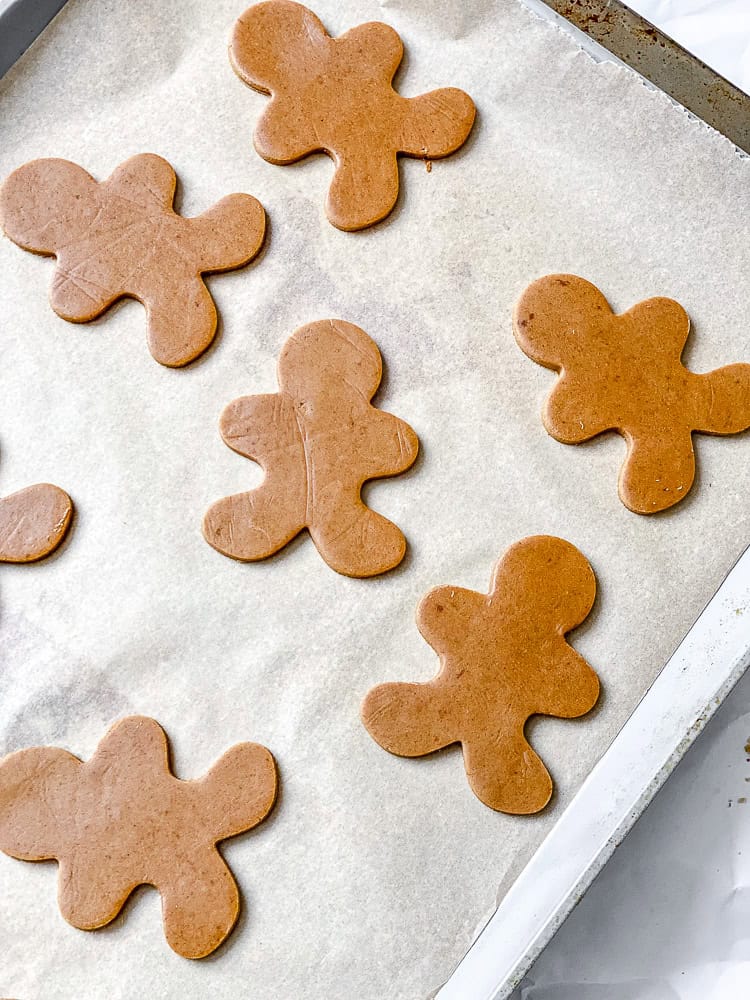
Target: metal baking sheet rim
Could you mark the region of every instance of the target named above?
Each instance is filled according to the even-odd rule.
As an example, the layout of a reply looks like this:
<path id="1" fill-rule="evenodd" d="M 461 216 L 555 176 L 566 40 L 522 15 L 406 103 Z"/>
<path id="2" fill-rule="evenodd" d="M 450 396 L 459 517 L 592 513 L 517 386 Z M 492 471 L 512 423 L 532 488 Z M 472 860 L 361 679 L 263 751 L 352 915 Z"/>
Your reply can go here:
<path id="1" fill-rule="evenodd" d="M 512 886 L 445 985 L 436 992 L 434 1000 L 506 1000 L 582 896 L 750 663 L 750 636 L 741 636 L 745 616 L 734 611 L 750 605 L 750 548 L 744 552 L 561 817 Z M 66 0 L 50 0 L 34 6 L 23 0 L 0 0 L 0 77 L 65 4 Z M 631 792 L 624 795 L 622 787 L 609 808 L 601 809 L 602 793 L 612 791 L 612 776 L 627 775 Z M 641 736 L 658 721 L 670 724 L 661 734 L 661 740 L 648 747 L 653 757 L 645 755 Z M 701 653 L 709 651 L 711 641 L 716 642 L 715 656 L 708 661 L 717 669 L 712 681 L 710 670 L 700 677 Z M 18 41 L 19 9 L 28 10 L 26 45 Z M 582 44 L 598 57 L 615 58 L 590 39 Z M 721 620 L 722 601 L 732 604 L 726 623 Z M 685 679 L 704 680 L 704 686 L 685 689 Z M 651 775 L 644 775 L 643 760 L 652 758 Z M 526 0 L 528 6 L 539 13 L 539 0 Z M 630 751 L 634 767 L 626 768 Z"/>

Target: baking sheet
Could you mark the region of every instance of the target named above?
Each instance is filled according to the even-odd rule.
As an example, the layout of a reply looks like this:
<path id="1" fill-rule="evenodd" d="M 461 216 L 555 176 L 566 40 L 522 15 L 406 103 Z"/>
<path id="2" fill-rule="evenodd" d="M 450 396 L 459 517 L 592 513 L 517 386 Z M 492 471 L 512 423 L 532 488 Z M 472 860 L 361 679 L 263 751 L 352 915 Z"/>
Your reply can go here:
<path id="1" fill-rule="evenodd" d="M 750 9 L 744 0 L 627 0 L 629 6 L 750 95 Z"/>
<path id="2" fill-rule="evenodd" d="M 750 805 L 750 674 L 745 674 L 720 709 L 561 930 L 530 971 L 514 1000 L 633 1000 L 736 1000 L 746 995 L 750 963 L 747 932 L 750 867 L 747 839 Z"/>
<path id="3" fill-rule="evenodd" d="M 514 3 L 316 3 L 315 8 L 333 34 L 371 18 L 387 20 L 403 35 L 408 55 L 400 86 L 409 95 L 440 85 L 463 86 L 477 101 L 480 119 L 466 148 L 427 173 L 422 162 L 402 163 L 404 194 L 393 217 L 371 231 L 347 235 L 330 228 L 321 208 L 332 165 L 322 156 L 285 169 L 265 164 L 252 152 L 251 131 L 265 100 L 237 81 L 226 59 L 226 37 L 242 3 L 102 3 L 74 0 L 0 85 L 0 175 L 34 156 L 68 156 L 101 178 L 127 157 L 147 149 L 169 158 L 180 176 L 182 213 L 195 215 L 232 190 L 258 196 L 270 213 L 267 252 L 245 271 L 209 279 L 223 318 L 219 341 L 206 357 L 182 372 L 161 369 L 148 356 L 142 306 L 126 302 L 92 325 L 75 328 L 53 316 L 45 300 L 53 265 L 0 241 L 3 293 L 0 488 L 5 492 L 46 479 L 70 490 L 79 510 L 71 539 L 52 560 L 32 567 L 1 567 L 0 750 L 51 742 L 88 757 L 113 718 L 133 711 L 156 716 L 172 736 L 178 775 L 197 776 L 233 741 L 266 742 L 279 760 L 283 795 L 272 819 L 224 849 L 244 893 L 245 913 L 228 945 L 204 963 L 188 963 L 169 952 L 161 931 L 157 896 L 144 889 L 111 928 L 89 935 L 65 926 L 54 905 L 55 867 L 0 860 L 0 994 L 21 998 L 192 993 L 270 999 L 297 996 L 374 1000 L 424 997 L 442 982 L 623 722 L 748 539 L 749 438 L 699 439 L 700 472 L 693 494 L 675 510 L 649 520 L 629 514 L 616 499 L 615 480 L 625 445 L 616 437 L 569 449 L 546 437 L 537 414 L 554 377 L 518 352 L 509 327 L 512 305 L 529 280 L 552 270 L 576 271 L 601 286 L 617 309 L 653 294 L 672 295 L 688 308 L 698 333 L 686 356 L 696 371 L 750 357 L 743 293 L 750 257 L 745 220 L 750 206 L 750 167 L 729 144 L 618 67 L 595 64 L 561 33 Z M 358 724 L 358 703 L 374 682 L 431 677 L 437 661 L 412 624 L 415 604 L 428 587 L 445 582 L 486 590 L 493 561 L 513 540 L 534 532 L 558 534 L 580 546 L 597 571 L 601 596 L 574 643 L 600 673 L 605 692 L 597 711 L 582 721 L 536 720 L 530 734 L 558 784 L 552 808 L 532 819 L 492 814 L 470 794 L 457 750 L 410 762 L 387 756 Z M 274 391 L 277 350 L 296 325 L 333 315 L 361 325 L 382 348 L 387 373 L 378 402 L 410 422 L 422 439 L 422 457 L 410 474 L 367 488 L 369 502 L 403 527 L 411 544 L 404 566 L 382 579 L 355 582 L 332 574 L 305 538 L 265 565 L 236 565 L 210 549 L 199 535 L 202 513 L 213 500 L 259 482 L 259 470 L 221 444 L 216 421 L 224 404 L 240 394 Z"/>

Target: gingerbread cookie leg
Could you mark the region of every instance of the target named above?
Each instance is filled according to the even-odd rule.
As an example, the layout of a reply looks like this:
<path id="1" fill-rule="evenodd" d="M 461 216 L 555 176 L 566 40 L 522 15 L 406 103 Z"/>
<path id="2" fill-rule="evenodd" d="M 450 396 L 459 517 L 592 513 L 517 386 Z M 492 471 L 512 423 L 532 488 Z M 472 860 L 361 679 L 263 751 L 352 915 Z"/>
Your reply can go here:
<path id="1" fill-rule="evenodd" d="M 369 692 L 362 705 L 361 713 L 366 727 L 378 744 L 394 755 L 405 757 L 417 757 L 436 751 L 459 739 L 459 730 L 446 725 L 446 714 L 447 702 L 439 685 L 429 683 L 389 683 L 380 685 Z"/>
<path id="2" fill-rule="evenodd" d="M 695 458 L 691 432 L 684 428 L 679 434 L 673 429 L 670 438 L 666 440 L 655 436 L 643 436 L 636 439 L 628 439 L 628 454 L 620 472 L 618 490 L 621 501 L 634 513 L 647 514 L 665 510 L 682 500 L 692 486 L 695 474 Z"/>
<path id="3" fill-rule="evenodd" d="M 217 323 L 217 314 L 213 300 L 202 278 L 181 279 L 173 284 L 169 297 L 164 296 L 164 283 L 168 278 L 164 273 L 165 267 L 160 275 L 154 275 L 153 280 L 144 279 L 143 303 L 146 307 L 148 319 L 148 347 L 154 359 L 166 367 L 181 367 L 193 360 L 205 351 L 214 339 Z"/>
<path id="4" fill-rule="evenodd" d="M 398 565 L 403 559 L 407 543 L 402 532 L 395 524 L 365 505 L 361 500 L 357 486 L 348 488 L 331 484 L 325 498 L 321 498 L 315 508 L 321 516 L 312 518 L 308 527 L 311 536 L 322 557 L 330 567 L 341 574 L 359 578 L 380 574 Z"/>
<path id="5" fill-rule="evenodd" d="M 174 883 L 162 890 L 162 915 L 166 940 L 173 951 L 185 958 L 196 960 L 211 954 L 228 937 L 235 925 L 239 914 L 239 895 L 236 884 L 227 866 L 216 851 L 202 855 L 200 866 L 191 867 L 190 884 L 185 886 Z"/>
<path id="6" fill-rule="evenodd" d="M 336 160 L 336 167 L 326 200 L 326 214 L 331 224 L 344 231 L 356 231 L 381 221 L 391 212 L 398 198 L 399 186 L 399 169 L 395 152 L 387 151 L 364 158 L 360 151 L 350 155 L 344 154 Z"/>
<path id="7" fill-rule="evenodd" d="M 536 813 L 545 807 L 550 799 L 553 787 L 552 780 L 544 764 L 521 733 L 511 735 L 505 733 L 476 735 L 463 744 L 464 764 L 470 787 L 480 800 L 495 810 L 520 815 Z"/>
<path id="8" fill-rule="evenodd" d="M 0 499 L 0 562 L 22 563 L 31 562 L 45 557 L 58 547 L 67 532 L 72 514 L 72 502 L 67 493 L 55 486 L 48 484 L 37 484 Z"/>

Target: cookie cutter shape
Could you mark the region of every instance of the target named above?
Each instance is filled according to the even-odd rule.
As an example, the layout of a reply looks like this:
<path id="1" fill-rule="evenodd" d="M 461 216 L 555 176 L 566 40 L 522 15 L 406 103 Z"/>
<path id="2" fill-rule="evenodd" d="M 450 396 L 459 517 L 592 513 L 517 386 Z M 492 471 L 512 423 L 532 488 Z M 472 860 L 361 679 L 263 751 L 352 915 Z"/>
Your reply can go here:
<path id="1" fill-rule="evenodd" d="M 50 295 L 51 306 L 60 317 L 71 322 L 86 322 L 98 317 L 122 296 L 138 299 L 147 309 L 149 348 L 155 360 L 169 367 L 182 367 L 206 350 L 214 339 L 217 322 L 215 305 L 202 277 L 205 273 L 232 270 L 247 264 L 259 252 L 265 234 L 265 212 L 259 202 L 248 194 L 230 194 L 200 216 L 185 219 L 172 210 L 177 178 L 172 167 L 162 157 L 143 153 L 122 163 L 108 179 L 99 183 L 78 165 L 62 159 L 42 159 L 29 162 L 11 174 L 0 189 L 0 220 L 7 236 L 24 249 L 58 258 Z"/>
<path id="2" fill-rule="evenodd" d="M 250 7 L 235 23 L 229 50 L 230 60 L 237 75 L 252 88 L 273 97 L 255 130 L 254 145 L 260 156 L 274 164 L 289 164 L 316 152 L 326 152 L 334 161 L 336 171 L 327 196 L 326 213 L 333 226 L 346 231 L 361 230 L 385 218 L 395 206 L 399 188 L 398 154 L 431 160 L 453 154 L 467 139 L 475 118 L 475 105 L 467 93 L 451 87 L 412 98 L 404 98 L 393 89 L 392 80 L 403 57 L 403 45 L 396 31 L 384 23 L 372 22 L 356 27 L 333 39 L 313 12 L 291 0 L 271 0 Z"/>
<path id="3" fill-rule="evenodd" d="M 489 807 L 506 813 L 527 814 L 541 810 L 550 799 L 553 785 L 548 770 L 524 737 L 524 724 L 534 713 L 573 719 L 588 712 L 598 700 L 599 682 L 595 671 L 565 640 L 565 634 L 585 620 L 595 600 L 595 576 L 587 560 L 571 543 L 551 536 L 531 536 L 513 545 L 495 565 L 489 595 L 449 586 L 435 588 L 422 599 L 417 612 L 417 627 L 441 658 L 438 676 L 426 683 L 387 683 L 370 690 L 360 710 L 364 725 L 377 743 L 391 753 L 406 757 L 423 756 L 455 742 L 462 744 L 466 773 L 473 792 Z"/>
<path id="4" fill-rule="evenodd" d="M 691 489 L 695 472 L 692 432 L 727 435 L 750 428 L 750 364 L 735 364 L 700 375 L 685 369 L 680 359 L 690 330 L 689 317 L 680 304 L 668 298 L 653 298 L 639 303 L 623 314 L 615 315 L 601 292 L 592 284 L 575 275 L 557 274 L 538 279 L 525 290 L 514 312 L 514 333 L 519 346 L 532 360 L 561 373 L 543 410 L 543 423 L 549 434 L 561 443 L 578 444 L 609 430 L 620 432 L 627 444 L 627 456 L 619 475 L 619 496 L 625 506 L 635 513 L 648 514 L 667 509 L 682 500 Z"/>
<path id="5" fill-rule="evenodd" d="M 234 495 L 212 504 L 203 521 L 204 538 L 221 553 L 244 562 L 264 559 L 281 549 L 306 527 L 323 559 L 337 572 L 358 578 L 380 574 L 398 565 L 405 555 L 405 538 L 397 526 L 366 506 L 360 496 L 365 480 L 393 476 L 408 469 L 417 458 L 418 437 L 404 421 L 372 406 L 370 402 L 381 381 L 382 363 L 378 347 L 362 329 L 341 320 L 323 320 L 299 328 L 285 343 L 278 362 L 279 393 L 238 398 L 226 407 L 221 418 L 221 434 L 228 447 L 260 464 L 266 474 L 262 485 L 254 491 Z"/>
<path id="6" fill-rule="evenodd" d="M 216 843 L 252 828 L 264 819 L 274 804 L 277 787 L 276 767 L 271 752 L 256 743 L 237 744 L 225 753 L 202 779 L 184 782 L 171 775 L 166 734 L 153 719 L 133 716 L 116 723 L 100 743 L 93 757 L 85 763 L 62 749 L 48 747 L 28 749 L 11 754 L 0 763 L 0 850 L 25 862 L 52 859 L 59 861 L 58 905 L 67 922 L 82 930 L 94 930 L 114 920 L 137 885 L 152 884 L 161 893 L 164 930 L 170 947 L 185 958 L 198 959 L 216 950 L 234 928 L 239 912 L 239 894 L 234 878 L 216 847 Z"/>
<path id="7" fill-rule="evenodd" d="M 44 558 L 60 545 L 68 529 L 72 514 L 72 501 L 66 492 L 56 486 L 44 483 L 28 487 L 8 496 L 0 498 L 0 562 L 17 563 L 27 563 Z"/>

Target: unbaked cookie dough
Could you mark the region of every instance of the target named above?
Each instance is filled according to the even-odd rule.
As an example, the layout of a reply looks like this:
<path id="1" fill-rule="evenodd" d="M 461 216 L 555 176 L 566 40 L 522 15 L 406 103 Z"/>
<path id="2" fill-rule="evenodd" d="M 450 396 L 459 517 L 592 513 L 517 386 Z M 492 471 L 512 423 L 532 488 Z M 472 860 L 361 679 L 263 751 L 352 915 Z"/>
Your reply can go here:
<path id="1" fill-rule="evenodd" d="M 252 743 L 237 744 L 225 753 L 201 780 L 179 781 L 170 771 L 168 744 L 163 729 L 152 719 L 135 716 L 118 721 L 101 741 L 93 757 L 85 764 L 65 750 L 49 747 L 16 751 L 0 762 L 0 851 L 26 862 L 53 859 L 59 862 L 59 907 L 66 921 L 81 930 L 95 930 L 114 920 L 137 885 L 151 884 L 161 893 L 165 935 L 171 948 L 185 958 L 198 959 L 210 954 L 228 937 L 237 920 L 240 902 L 237 885 L 215 844 L 257 826 L 271 810 L 278 792 L 275 760 L 265 747 Z"/>
<path id="2" fill-rule="evenodd" d="M 475 118 L 475 104 L 465 92 L 449 87 L 411 98 L 401 97 L 391 85 L 403 57 L 403 43 L 393 28 L 377 21 L 357 26 L 338 38 L 331 38 L 314 12 L 290 0 L 269 0 L 249 8 L 235 23 L 229 50 L 232 67 L 245 84 L 273 97 L 256 128 L 254 142 L 257 153 L 272 164 L 289 164 L 315 152 L 325 152 L 334 160 L 335 172 L 326 201 L 326 213 L 333 226 L 346 231 L 361 230 L 387 217 L 396 203 L 399 187 L 398 154 L 431 160 L 453 154 L 467 139 Z"/>
<path id="3" fill-rule="evenodd" d="M 406 757 L 423 756 L 453 743 L 461 743 L 469 785 L 480 800 L 495 810 L 517 814 L 537 813 L 550 801 L 553 785 L 548 770 L 524 737 L 524 724 L 534 713 L 573 719 L 588 712 L 598 700 L 599 682 L 596 673 L 564 637 L 587 617 L 595 599 L 596 581 L 587 559 L 570 543 L 551 536 L 531 536 L 513 545 L 495 565 L 489 595 L 447 585 L 431 590 L 417 610 L 417 627 L 440 657 L 441 668 L 435 679 L 425 683 L 385 683 L 369 691 L 361 710 L 364 725 L 377 743 L 391 753 Z"/>
<path id="4" fill-rule="evenodd" d="M 257 200 L 246 194 L 230 194 L 200 216 L 185 219 L 172 209 L 177 178 L 170 164 L 159 156 L 144 153 L 122 163 L 107 180 L 97 183 L 83 168 L 63 159 L 39 159 L 26 164 L 12 173 L 0 188 L 0 221 L 7 236 L 20 246 L 37 254 L 57 256 L 57 266 L 50 294 L 52 309 L 65 320 L 82 323 L 98 317 L 122 296 L 141 300 L 147 311 L 149 347 L 154 358 L 164 366 L 182 367 L 206 350 L 214 338 L 217 324 L 216 307 L 201 275 L 243 267 L 258 254 L 265 234 L 265 211 Z"/>
<path id="5" fill-rule="evenodd" d="M 515 308 L 514 331 L 519 346 L 531 359 L 561 374 L 542 411 L 544 425 L 551 436 L 565 444 L 579 444 L 611 429 L 621 433 L 627 444 L 627 457 L 619 475 L 619 496 L 625 506 L 639 515 L 665 510 L 685 498 L 693 483 L 695 471 L 692 432 L 730 435 L 750 428 L 750 364 L 734 364 L 701 375 L 685 369 L 680 359 L 690 330 L 690 319 L 681 305 L 668 298 L 653 298 L 639 303 L 623 314 L 615 315 L 601 292 L 592 284 L 576 275 L 556 274 L 541 278 L 528 287 Z"/>
<path id="6" fill-rule="evenodd" d="M 362 503 L 361 488 L 366 480 L 400 474 L 412 465 L 418 454 L 418 437 L 405 421 L 372 406 L 370 402 L 381 381 L 382 363 L 378 348 L 364 330 L 340 320 L 322 320 L 299 328 L 286 342 L 278 362 L 279 393 L 244 397 L 231 402 L 221 416 L 221 433 L 227 446 L 262 465 L 266 477 L 258 489 L 221 499 L 208 510 L 203 525 L 205 539 L 220 552 L 238 560 L 253 561 L 272 556 L 306 527 L 322 557 L 331 568 L 347 576 L 367 577 L 383 573 L 402 562 L 407 544 L 400 528 Z"/>

